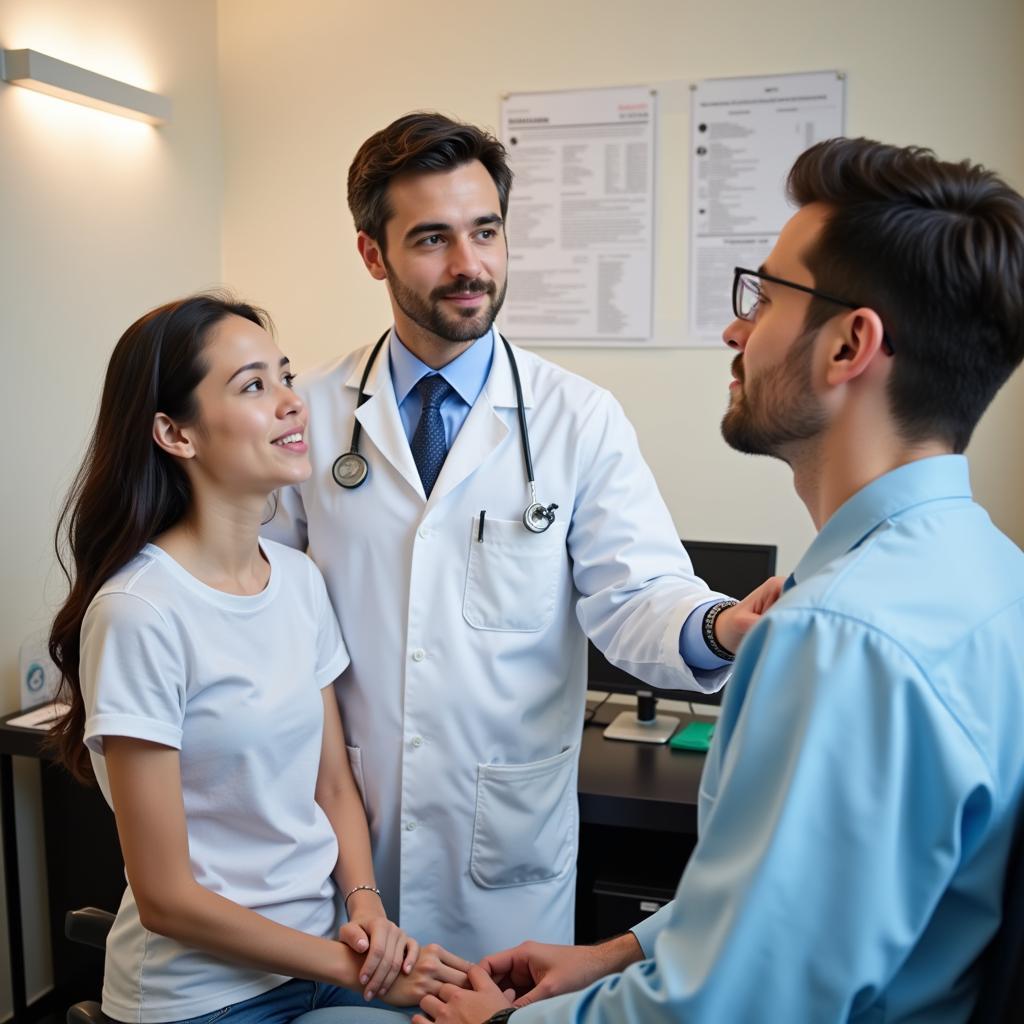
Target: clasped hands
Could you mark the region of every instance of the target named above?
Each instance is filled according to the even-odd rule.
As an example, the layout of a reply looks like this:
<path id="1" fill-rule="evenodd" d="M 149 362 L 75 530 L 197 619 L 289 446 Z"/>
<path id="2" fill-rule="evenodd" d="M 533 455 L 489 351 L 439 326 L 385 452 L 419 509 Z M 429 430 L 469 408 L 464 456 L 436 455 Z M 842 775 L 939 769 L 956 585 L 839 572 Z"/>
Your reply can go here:
<path id="1" fill-rule="evenodd" d="M 434 993 L 444 984 L 458 986 L 466 984 L 467 973 L 472 965 L 436 944 L 429 944 L 421 949 L 418 943 L 388 918 L 378 896 L 370 891 L 355 893 L 350 900 L 350 919 L 339 929 L 338 940 L 357 953 L 367 953 L 357 975 L 367 1001 L 377 997 L 395 1006 L 415 1006 L 427 995 Z"/>
<path id="2" fill-rule="evenodd" d="M 413 1017 L 414 1024 L 480 1024 L 500 1009 L 513 1005 L 519 1007 L 548 997 L 581 988 L 641 957 L 639 946 L 631 934 L 594 947 L 562 946 L 528 942 L 486 958 L 476 966 L 434 943 L 423 947 L 388 919 L 378 900 L 375 908 L 369 899 L 353 906 L 350 919 L 339 931 L 339 940 L 357 953 L 367 953 L 358 975 L 368 1001 L 376 996 L 395 1006 L 420 1005 L 422 1012 Z"/>
<path id="3" fill-rule="evenodd" d="M 529 942 L 487 957 L 477 965 L 469 966 L 464 984 L 443 983 L 433 992 L 427 994 L 419 1001 L 423 1013 L 413 1016 L 413 1024 L 481 1024 L 497 1011 L 510 1006 L 523 1007 L 542 999 L 578 990 L 643 958 L 641 947 L 633 935 L 627 934 L 596 946 L 569 946 Z"/>

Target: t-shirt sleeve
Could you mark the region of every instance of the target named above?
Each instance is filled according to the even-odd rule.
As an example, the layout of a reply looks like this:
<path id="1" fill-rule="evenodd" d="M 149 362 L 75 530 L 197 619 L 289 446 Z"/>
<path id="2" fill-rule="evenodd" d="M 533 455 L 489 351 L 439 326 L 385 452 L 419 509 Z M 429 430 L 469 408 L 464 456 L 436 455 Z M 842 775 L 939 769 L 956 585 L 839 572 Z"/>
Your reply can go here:
<path id="1" fill-rule="evenodd" d="M 186 673 L 182 645 L 160 612 L 145 599 L 128 593 L 107 593 L 95 599 L 84 617 L 81 635 L 81 679 L 86 708 L 85 743 L 88 749 L 102 756 L 104 736 L 113 735 L 142 739 L 180 749 L 186 701 Z"/>
<path id="2" fill-rule="evenodd" d="M 332 683 L 350 664 L 350 657 L 343 639 L 338 620 L 330 600 L 322 574 L 315 564 L 310 559 L 309 564 L 313 578 L 314 596 L 318 622 L 317 639 L 316 680 L 318 688 L 322 688 Z"/>

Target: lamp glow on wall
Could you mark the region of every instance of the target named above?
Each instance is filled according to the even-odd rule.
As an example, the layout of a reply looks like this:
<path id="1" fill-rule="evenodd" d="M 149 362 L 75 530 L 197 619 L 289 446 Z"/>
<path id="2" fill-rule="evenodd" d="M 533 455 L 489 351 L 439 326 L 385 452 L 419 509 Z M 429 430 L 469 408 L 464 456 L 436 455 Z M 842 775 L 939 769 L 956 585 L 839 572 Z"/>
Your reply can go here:
<path id="1" fill-rule="evenodd" d="M 119 115 L 157 125 L 169 121 L 171 114 L 171 102 L 168 98 L 99 74 L 30 49 L 0 51 L 0 77 L 12 84 Z"/>

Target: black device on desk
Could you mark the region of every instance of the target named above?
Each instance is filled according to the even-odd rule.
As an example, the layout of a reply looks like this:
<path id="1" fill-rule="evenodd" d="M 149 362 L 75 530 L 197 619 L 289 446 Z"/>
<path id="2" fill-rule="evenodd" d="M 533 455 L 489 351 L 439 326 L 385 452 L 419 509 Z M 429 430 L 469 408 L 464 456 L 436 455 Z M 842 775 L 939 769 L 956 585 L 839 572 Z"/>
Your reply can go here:
<path id="1" fill-rule="evenodd" d="M 741 599 L 775 573 L 777 554 L 776 545 L 745 544 L 724 542 L 691 541 L 683 539 L 682 543 L 689 555 L 696 575 L 705 581 L 712 590 Z M 588 687 L 592 690 L 637 696 L 637 712 L 622 714 L 635 723 L 654 723 L 657 719 L 656 702 L 658 697 L 686 701 L 696 700 L 705 704 L 720 704 L 722 691 L 707 694 L 686 690 L 656 690 L 630 674 L 612 665 L 591 642 L 588 653 Z M 629 737 L 645 742 L 665 742 L 671 733 L 664 735 L 664 728 L 655 739 L 655 730 L 642 725 Z"/>

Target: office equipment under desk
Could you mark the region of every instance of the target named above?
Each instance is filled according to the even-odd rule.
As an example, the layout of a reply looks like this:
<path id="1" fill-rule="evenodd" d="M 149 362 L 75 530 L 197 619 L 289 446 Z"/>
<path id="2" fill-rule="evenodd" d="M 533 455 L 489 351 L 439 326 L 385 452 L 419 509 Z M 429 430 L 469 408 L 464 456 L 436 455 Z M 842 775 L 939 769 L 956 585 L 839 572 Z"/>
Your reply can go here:
<path id="1" fill-rule="evenodd" d="M 125 884 L 114 818 L 97 787 L 81 787 L 43 751 L 43 733 L 6 724 L 19 711 L 0 719 L 0 802 L 8 909 L 9 951 L 16 1024 L 26 1024 L 82 998 L 97 998 L 102 978 L 102 953 L 70 942 L 63 936 L 64 913 L 90 904 L 116 913 Z M 696 838 L 696 805 L 704 755 L 657 746 L 609 742 L 602 737 L 603 729 L 622 705 L 598 707 L 593 724 L 583 728 L 579 775 L 580 845 L 576 924 L 578 942 L 593 941 L 623 930 L 670 898 Z M 21 921 L 34 908 L 23 908 L 20 899 L 12 757 L 38 760 L 42 778 L 45 853 L 54 991 L 30 1005 L 26 1002 Z"/>
<path id="2" fill-rule="evenodd" d="M 598 941 L 624 931 L 671 899 L 697 838 L 697 801 L 705 757 L 702 752 L 673 750 L 666 746 L 605 740 L 603 730 L 622 708 L 611 703 L 598 706 L 592 722 L 584 727 L 579 772 L 580 840 L 577 884 L 576 941 L 582 943 Z M 715 721 L 706 717 L 680 714 L 681 727 L 693 721 Z"/>
<path id="3" fill-rule="evenodd" d="M 9 955 L 14 1024 L 26 1024 L 52 1012 L 63 1018 L 65 1007 L 77 999 L 97 996 L 97 981 L 102 978 L 103 953 L 70 943 L 64 936 L 63 919 L 66 911 L 89 903 L 116 912 L 125 883 L 114 818 L 97 787 L 80 786 L 44 749 L 42 731 L 9 726 L 6 721 L 23 713 L 17 712 L 0 718 L 0 813 L 2 817 L 3 858 L 7 899 Z M 16 756 L 35 760 L 40 764 L 46 880 L 54 989 L 30 1004 L 26 1000 L 22 919 L 36 908 L 21 905 L 12 758 Z"/>

